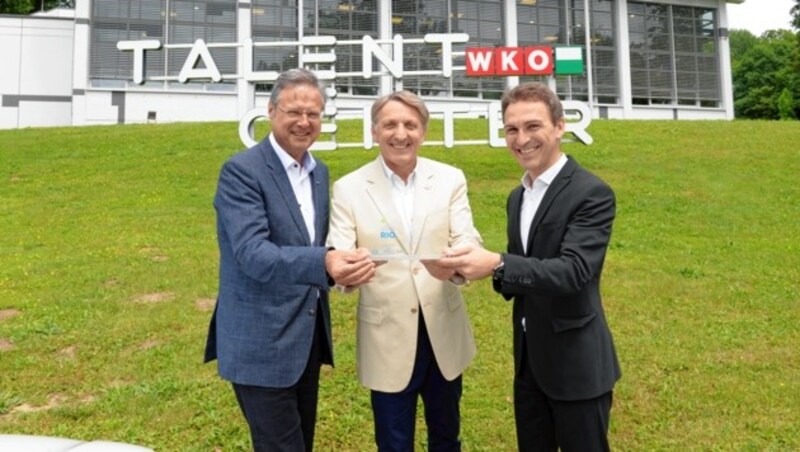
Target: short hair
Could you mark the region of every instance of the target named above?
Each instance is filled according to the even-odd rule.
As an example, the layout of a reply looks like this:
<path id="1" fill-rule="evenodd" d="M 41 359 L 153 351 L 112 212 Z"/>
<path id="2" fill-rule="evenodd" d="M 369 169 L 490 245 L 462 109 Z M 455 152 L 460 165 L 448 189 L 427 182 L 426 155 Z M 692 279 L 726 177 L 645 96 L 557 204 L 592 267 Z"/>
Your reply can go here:
<path id="1" fill-rule="evenodd" d="M 505 113 L 509 105 L 521 101 L 538 102 L 542 102 L 548 107 L 552 124 L 555 125 L 564 117 L 564 113 L 562 104 L 556 93 L 551 90 L 546 84 L 538 82 L 528 82 L 516 86 L 505 92 L 501 99 L 501 105 L 502 117 L 505 118 Z"/>
<path id="2" fill-rule="evenodd" d="M 322 98 L 323 104 L 323 108 L 327 99 L 324 86 L 319 80 L 314 73 L 309 70 L 302 68 L 295 68 L 283 72 L 279 75 L 273 86 L 270 97 L 269 102 L 272 107 L 277 107 L 279 101 L 280 95 L 285 88 L 303 85 L 307 85 L 316 88 L 319 92 Z"/>
<path id="3" fill-rule="evenodd" d="M 423 129 L 427 130 L 428 123 L 430 114 L 424 102 L 415 94 L 407 90 L 403 90 L 388 94 L 376 100 L 373 104 L 371 110 L 371 116 L 373 127 L 377 124 L 379 113 L 386 104 L 391 101 L 397 101 L 402 103 L 416 111 L 422 123 Z"/>

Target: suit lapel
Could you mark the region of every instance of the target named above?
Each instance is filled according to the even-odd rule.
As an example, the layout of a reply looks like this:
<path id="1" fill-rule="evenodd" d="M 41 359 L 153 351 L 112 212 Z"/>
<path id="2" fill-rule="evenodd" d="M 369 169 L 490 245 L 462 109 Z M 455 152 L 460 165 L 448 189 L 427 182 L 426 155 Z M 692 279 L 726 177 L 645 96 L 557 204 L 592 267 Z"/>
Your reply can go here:
<path id="1" fill-rule="evenodd" d="M 296 197 L 293 191 L 291 183 L 279 157 L 267 138 L 261 143 L 261 149 L 271 176 L 286 206 L 289 213 L 301 234 L 306 245 L 311 245 L 310 240 L 310 235 L 307 229 Z M 315 185 L 314 189 L 314 196 L 317 197 Z M 315 207 L 317 201 L 315 199 Z"/>
<path id="2" fill-rule="evenodd" d="M 547 213 L 554 200 L 558 195 L 569 183 L 574 170 L 575 165 L 574 160 L 569 159 L 565 165 L 561 170 L 547 189 L 543 198 L 538 208 L 532 221 L 531 226 L 527 240 L 527 255 L 530 255 L 533 247 L 533 241 L 535 230 L 542 221 L 543 218 Z"/>
<path id="3" fill-rule="evenodd" d="M 519 186 L 510 194 L 508 204 L 508 221 L 509 253 L 522 255 L 523 247 L 520 236 L 520 216 L 522 196 L 524 190 L 522 186 Z"/>
<path id="4" fill-rule="evenodd" d="M 328 188 L 328 179 L 327 172 L 319 160 L 311 175 L 312 189 L 315 214 L 314 218 L 316 234 L 315 235 L 315 245 L 320 246 L 324 244 L 325 236 L 325 232 L 328 227 L 328 215 L 320 215 L 319 213 L 327 209 L 326 202 L 327 204 L 329 195 Z"/>
<path id="5" fill-rule="evenodd" d="M 368 195 L 381 215 L 381 229 L 388 227 L 394 234 L 396 240 L 405 253 L 410 253 L 406 240 L 408 233 L 400 216 L 395 207 L 391 194 L 391 188 L 378 158 L 370 166 L 367 173 L 366 188 Z"/>
<path id="6" fill-rule="evenodd" d="M 417 161 L 415 186 L 414 195 L 414 212 L 412 220 L 412 236 L 411 253 L 417 252 L 428 213 L 429 201 L 431 196 L 434 183 L 434 174 L 430 169 L 423 159 L 418 157 Z"/>

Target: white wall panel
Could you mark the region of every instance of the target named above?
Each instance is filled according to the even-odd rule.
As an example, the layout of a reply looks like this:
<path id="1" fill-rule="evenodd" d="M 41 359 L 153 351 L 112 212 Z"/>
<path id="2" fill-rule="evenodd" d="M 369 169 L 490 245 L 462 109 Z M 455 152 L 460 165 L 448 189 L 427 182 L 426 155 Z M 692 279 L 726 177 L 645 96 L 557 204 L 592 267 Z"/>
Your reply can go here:
<path id="1" fill-rule="evenodd" d="M 126 110 L 125 123 L 140 123 L 147 122 L 148 112 L 152 111 L 156 113 L 156 122 L 197 122 L 220 121 L 238 121 L 237 104 L 237 97 L 232 95 L 196 93 L 188 94 L 140 92 L 127 92 L 125 100 Z"/>
<path id="2" fill-rule="evenodd" d="M 84 97 L 85 107 L 85 125 L 104 124 L 116 124 L 118 121 L 118 108 L 112 104 L 112 93 L 108 91 L 87 91 Z"/>
<path id="3" fill-rule="evenodd" d="M 28 19 L 23 22 L 21 52 L 21 61 L 19 66 L 20 80 L 20 94 L 71 96 L 72 88 L 73 21 L 57 20 L 47 21 L 39 19 Z"/>
<path id="4" fill-rule="evenodd" d="M 71 125 L 71 102 L 65 102 L 21 101 L 19 105 L 19 127 L 40 127 L 67 126 Z"/>
<path id="5" fill-rule="evenodd" d="M 0 17 L 0 68 L 0 95 L 5 94 L 18 94 L 19 82 L 19 76 L 20 54 L 22 19 L 2 17 Z"/>

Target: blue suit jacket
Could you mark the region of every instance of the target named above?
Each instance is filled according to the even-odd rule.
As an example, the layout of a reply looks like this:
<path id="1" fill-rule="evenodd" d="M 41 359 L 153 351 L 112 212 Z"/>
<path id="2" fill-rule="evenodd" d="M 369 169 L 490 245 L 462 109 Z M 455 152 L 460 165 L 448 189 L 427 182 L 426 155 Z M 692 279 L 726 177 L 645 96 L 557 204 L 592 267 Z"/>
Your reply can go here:
<path id="1" fill-rule="evenodd" d="M 205 362 L 217 359 L 220 377 L 235 383 L 267 387 L 288 387 L 298 381 L 307 364 L 318 314 L 322 315 L 328 344 L 332 344 L 328 298 L 329 285 L 324 263 L 329 211 L 329 179 L 327 167 L 318 161 L 311 175 L 315 213 L 315 241 L 311 243 L 299 206 L 284 168 L 267 138 L 257 145 L 232 157 L 222 166 L 214 203 L 217 214 L 217 231 L 220 254 L 219 291 L 216 307 L 210 324 L 205 356 Z M 333 357 L 330 347 L 323 356 Z"/>

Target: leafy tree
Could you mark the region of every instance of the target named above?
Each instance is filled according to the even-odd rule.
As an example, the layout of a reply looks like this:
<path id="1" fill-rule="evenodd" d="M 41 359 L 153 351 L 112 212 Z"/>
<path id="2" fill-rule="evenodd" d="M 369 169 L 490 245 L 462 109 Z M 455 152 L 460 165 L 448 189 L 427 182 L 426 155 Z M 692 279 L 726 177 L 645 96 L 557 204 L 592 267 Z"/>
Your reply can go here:
<path id="1" fill-rule="evenodd" d="M 734 29 L 730 31 L 729 38 L 729 42 L 731 54 L 731 58 L 733 62 L 737 61 L 753 47 L 758 44 L 759 41 L 757 37 L 747 30 Z"/>
<path id="2" fill-rule="evenodd" d="M 47 10 L 59 7 L 74 8 L 74 0 L 0 0 L 0 14 L 21 14 L 26 15 L 43 9 Z"/>
<path id="3" fill-rule="evenodd" d="M 778 98 L 778 109 L 779 119 L 783 120 L 796 119 L 797 116 L 793 108 L 795 103 L 791 91 L 785 87 Z"/>
<path id="4" fill-rule="evenodd" d="M 738 41 L 732 44 L 732 57 L 736 52 L 732 65 L 734 88 L 734 107 L 736 116 L 754 119 L 764 119 L 795 118 L 800 117 L 800 73 L 795 70 L 794 62 L 799 44 L 796 36 L 790 30 L 769 30 L 757 39 L 755 44 L 745 35 L 732 32 L 732 40 Z M 781 107 L 779 99 L 784 91 L 788 90 Z"/>
<path id="5" fill-rule="evenodd" d="M 800 33 L 800 0 L 795 0 L 795 4 L 790 11 L 790 13 L 792 16 L 792 27 Z"/>

